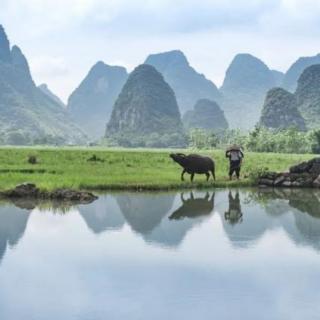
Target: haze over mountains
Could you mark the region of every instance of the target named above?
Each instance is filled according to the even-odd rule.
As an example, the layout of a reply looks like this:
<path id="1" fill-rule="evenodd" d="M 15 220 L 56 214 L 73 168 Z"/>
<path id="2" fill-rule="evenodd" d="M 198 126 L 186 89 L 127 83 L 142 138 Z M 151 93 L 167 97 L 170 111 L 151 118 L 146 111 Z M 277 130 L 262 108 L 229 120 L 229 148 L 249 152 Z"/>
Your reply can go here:
<path id="1" fill-rule="evenodd" d="M 86 77 L 72 93 L 69 98 L 67 107 L 73 118 L 90 136 L 97 138 L 101 137 L 105 134 L 106 125 L 111 115 L 113 106 L 124 84 L 128 77 L 128 74 L 125 68 L 117 66 L 110 66 L 100 61 L 93 66 Z"/>
<path id="2" fill-rule="evenodd" d="M 232 128 L 250 129 L 253 128 L 259 119 L 264 98 L 267 91 L 276 85 L 278 79 L 275 75 L 275 72 L 269 69 L 268 66 L 259 59 L 249 54 L 237 54 L 226 71 L 226 75 L 222 86 L 220 90 L 223 96 L 222 101 L 222 105 L 229 123 Z"/>
<path id="3" fill-rule="evenodd" d="M 52 99 L 63 108 L 66 108 L 66 106 L 62 100 L 55 94 L 50 90 L 47 84 L 44 83 L 38 86 L 38 88 L 45 94 L 50 98 Z"/>
<path id="4" fill-rule="evenodd" d="M 85 135 L 69 118 L 66 110 L 36 87 L 31 75 L 27 61 L 20 49 L 16 46 L 10 47 L 9 41 L 2 26 L 0 26 L 0 126 L 2 143 L 13 144 L 28 144 L 37 141 L 50 141 L 54 143 L 71 143 L 78 144 L 85 140 Z"/>
<path id="5" fill-rule="evenodd" d="M 120 66 L 111 66 L 101 61 L 97 62 L 69 97 L 67 106 L 44 84 L 37 87 L 34 82 L 26 59 L 17 45 L 11 48 L 3 27 L 0 25 L 0 104 L 1 144 L 28 144 L 39 143 L 62 144 L 79 144 L 102 138 L 125 138 L 125 145 L 135 146 L 139 142 L 147 146 L 173 146 L 175 141 L 179 142 L 176 146 L 184 145 L 186 131 L 193 128 L 201 128 L 207 130 L 234 128 L 250 130 L 258 123 L 270 128 L 287 128 L 292 124 L 297 126 L 300 130 L 318 128 L 320 121 L 320 66 L 320 54 L 310 57 L 299 58 L 285 73 L 269 68 L 264 62 L 250 54 L 239 54 L 235 56 L 227 70 L 221 89 L 192 67 L 183 52 L 176 50 L 149 55 L 144 64 L 139 66 L 129 75 L 126 69 Z"/>
<path id="6" fill-rule="evenodd" d="M 296 89 L 298 80 L 303 71 L 308 67 L 312 65 L 319 64 L 320 64 L 320 54 L 317 54 L 317 55 L 309 57 L 302 57 L 300 58 L 289 68 L 284 77 L 282 85 L 285 89 L 293 93 Z"/>
<path id="7" fill-rule="evenodd" d="M 177 99 L 181 114 L 188 110 L 191 110 L 195 104 L 200 99 L 208 99 L 216 101 L 220 101 L 220 93 L 214 83 L 207 79 L 206 79 L 204 75 L 199 73 L 191 67 L 185 55 L 180 50 L 175 50 L 173 51 L 149 55 L 144 63 L 154 66 L 164 77 L 164 78 L 174 91 Z"/>
<path id="8" fill-rule="evenodd" d="M 198 100 L 193 109 L 186 112 L 183 117 L 183 122 L 186 129 L 203 129 L 212 131 L 219 132 L 228 128 L 228 123 L 224 115 L 224 113 L 216 102 L 206 99 Z"/>

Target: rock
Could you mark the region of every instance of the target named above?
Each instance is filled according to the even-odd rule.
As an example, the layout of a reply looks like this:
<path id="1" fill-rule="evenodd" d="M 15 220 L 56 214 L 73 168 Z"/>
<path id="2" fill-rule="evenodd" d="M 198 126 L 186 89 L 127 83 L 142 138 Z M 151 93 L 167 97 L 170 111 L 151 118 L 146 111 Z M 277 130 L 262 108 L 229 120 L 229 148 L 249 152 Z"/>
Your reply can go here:
<path id="1" fill-rule="evenodd" d="M 281 186 L 284 181 L 285 181 L 285 177 L 282 175 L 279 176 L 279 177 L 275 179 L 274 184 L 276 186 Z"/>
<path id="2" fill-rule="evenodd" d="M 320 158 L 314 158 L 308 161 L 304 162 L 303 162 L 297 165 L 290 167 L 290 173 L 295 174 L 299 174 L 306 173 L 315 175 L 319 175 L 320 173 Z"/>
<path id="3" fill-rule="evenodd" d="M 294 187 L 303 187 L 303 186 L 300 182 L 296 181 L 292 182 L 291 186 Z"/>
<path id="4" fill-rule="evenodd" d="M 260 175 L 259 179 L 269 179 L 273 180 L 277 178 L 279 174 L 275 172 L 267 172 L 263 173 L 262 175 Z"/>
<path id="5" fill-rule="evenodd" d="M 87 192 L 71 190 L 72 189 L 58 189 L 48 194 L 50 198 L 54 200 L 76 201 L 81 202 L 90 202 L 97 199 L 97 197 L 91 193 Z"/>
<path id="6" fill-rule="evenodd" d="M 5 192 L 5 194 L 7 197 L 14 198 L 24 198 L 37 197 L 39 194 L 39 190 L 36 186 L 35 184 L 29 183 L 25 183 L 17 186 L 13 189 Z"/>
<path id="7" fill-rule="evenodd" d="M 283 180 L 282 186 L 285 187 L 291 187 L 292 186 L 292 182 L 290 181 L 286 181 L 288 180 L 284 181 Z"/>
<path id="8" fill-rule="evenodd" d="M 313 187 L 320 188 L 320 175 L 313 181 L 313 184 L 312 182 Z"/>
<path id="9" fill-rule="evenodd" d="M 313 162 L 313 163 L 310 169 L 309 168 L 309 173 L 314 174 L 320 174 L 320 163 L 318 162 Z"/>
<path id="10" fill-rule="evenodd" d="M 259 179 L 259 185 L 272 186 L 274 185 L 274 181 L 272 179 L 268 179 L 262 178 L 264 179 Z"/>
<path id="11" fill-rule="evenodd" d="M 41 191 L 37 188 L 35 184 L 29 183 L 25 183 L 15 187 L 14 189 L 2 192 L 0 195 L 5 198 L 22 199 L 29 200 L 27 199 L 42 200 L 54 200 L 74 202 L 81 203 L 89 203 L 99 198 L 93 194 L 89 192 L 72 190 L 73 189 L 58 189 L 50 192 L 46 191 Z"/>
<path id="12" fill-rule="evenodd" d="M 297 174 L 301 173 L 308 172 L 310 167 L 310 163 L 308 162 L 303 162 L 299 164 L 294 166 L 290 167 L 289 171 L 291 172 L 289 173 L 299 173 Z"/>

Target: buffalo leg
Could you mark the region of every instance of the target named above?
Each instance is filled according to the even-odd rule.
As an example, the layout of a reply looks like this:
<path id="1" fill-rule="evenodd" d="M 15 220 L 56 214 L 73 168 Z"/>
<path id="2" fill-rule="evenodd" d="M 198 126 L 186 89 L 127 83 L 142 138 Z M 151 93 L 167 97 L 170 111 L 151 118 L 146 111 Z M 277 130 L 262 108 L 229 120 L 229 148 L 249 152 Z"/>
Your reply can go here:
<path id="1" fill-rule="evenodd" d="M 190 179 L 192 183 L 194 178 L 194 173 L 191 173 L 191 178 Z"/>
<path id="2" fill-rule="evenodd" d="M 215 169 L 212 169 L 211 172 L 212 172 L 213 180 L 216 180 L 215 173 Z"/>
<path id="3" fill-rule="evenodd" d="M 210 177 L 210 176 L 209 172 L 204 173 L 206 174 L 206 179 L 207 177 L 206 181 L 208 181 Z"/>
<path id="4" fill-rule="evenodd" d="M 185 169 L 184 169 L 181 174 L 181 181 L 184 181 L 184 175 L 186 171 Z"/>

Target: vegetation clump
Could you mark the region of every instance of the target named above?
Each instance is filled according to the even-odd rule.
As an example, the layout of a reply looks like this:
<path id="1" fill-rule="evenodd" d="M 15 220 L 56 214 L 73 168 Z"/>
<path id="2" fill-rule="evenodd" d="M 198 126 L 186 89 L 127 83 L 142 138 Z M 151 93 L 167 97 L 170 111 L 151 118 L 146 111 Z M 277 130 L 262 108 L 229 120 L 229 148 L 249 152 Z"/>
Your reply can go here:
<path id="1" fill-rule="evenodd" d="M 38 163 L 38 161 L 37 156 L 33 155 L 29 155 L 28 158 L 28 163 L 32 164 L 33 165 Z"/>
<path id="2" fill-rule="evenodd" d="M 100 158 L 95 154 L 94 154 L 86 161 L 93 162 L 105 162 L 105 160 L 101 158 Z"/>

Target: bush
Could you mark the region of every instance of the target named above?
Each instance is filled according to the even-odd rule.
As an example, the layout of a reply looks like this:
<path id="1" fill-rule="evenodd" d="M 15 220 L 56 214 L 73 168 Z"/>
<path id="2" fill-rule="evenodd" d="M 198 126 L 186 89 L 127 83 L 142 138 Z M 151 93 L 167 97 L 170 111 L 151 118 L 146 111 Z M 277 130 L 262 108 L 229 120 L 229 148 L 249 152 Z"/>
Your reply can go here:
<path id="1" fill-rule="evenodd" d="M 28 163 L 33 164 L 33 165 L 38 163 L 37 157 L 34 155 L 29 155 L 28 158 Z"/>

